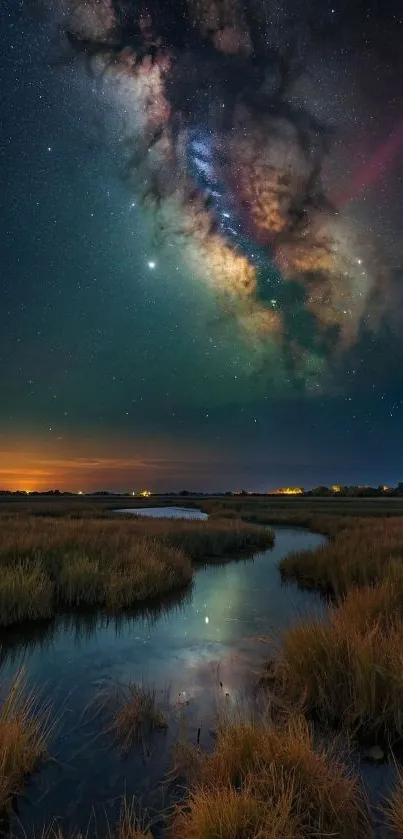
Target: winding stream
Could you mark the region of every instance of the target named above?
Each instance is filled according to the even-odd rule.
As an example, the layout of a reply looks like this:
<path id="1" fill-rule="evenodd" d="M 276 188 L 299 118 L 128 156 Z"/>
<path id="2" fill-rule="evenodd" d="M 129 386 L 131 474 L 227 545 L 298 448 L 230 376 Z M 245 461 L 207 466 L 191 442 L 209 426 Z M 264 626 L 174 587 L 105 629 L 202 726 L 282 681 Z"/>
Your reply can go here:
<path id="1" fill-rule="evenodd" d="M 275 547 L 248 559 L 206 566 L 197 571 L 192 591 L 174 600 L 168 600 L 158 609 L 115 619 L 102 615 L 63 616 L 31 633 L 8 633 L 3 639 L 2 655 L 5 670 L 11 672 L 24 661 L 33 682 L 51 696 L 54 710 L 61 715 L 51 746 L 51 755 L 56 758 L 30 780 L 26 795 L 19 801 L 16 828 L 31 836 L 33 829 L 37 833 L 53 819 L 62 817 L 65 830 L 79 826 L 83 831 L 96 813 L 96 828 L 102 833 L 103 819 L 115 823 L 122 794 L 135 795 L 139 803 L 157 812 L 166 804 L 160 782 L 172 763 L 172 748 L 184 725 L 192 742 L 196 742 L 198 728 L 201 744 L 211 747 L 216 703 L 243 703 L 261 661 L 268 655 L 267 645 L 257 642 L 260 635 L 275 637 L 297 618 L 323 609 L 318 595 L 299 591 L 295 585 L 282 586 L 277 568 L 279 559 L 292 550 L 316 548 L 324 538 L 301 529 L 275 527 Z M 157 732 L 145 750 L 138 746 L 124 757 L 105 731 L 105 720 L 97 711 L 94 701 L 98 691 L 130 680 L 156 687 L 158 705 L 168 708 L 168 730 Z"/>

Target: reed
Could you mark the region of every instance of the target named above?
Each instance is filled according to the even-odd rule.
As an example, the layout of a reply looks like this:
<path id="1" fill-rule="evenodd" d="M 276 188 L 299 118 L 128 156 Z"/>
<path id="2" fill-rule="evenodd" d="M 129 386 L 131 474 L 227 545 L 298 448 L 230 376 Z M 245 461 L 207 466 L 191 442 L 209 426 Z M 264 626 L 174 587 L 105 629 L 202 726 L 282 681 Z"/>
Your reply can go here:
<path id="1" fill-rule="evenodd" d="M 107 839 L 153 839 L 152 833 L 148 824 L 144 819 L 140 819 L 138 815 L 134 800 L 125 797 L 122 802 L 119 818 L 115 828 L 112 828 L 108 822 Z M 54 821 L 42 831 L 41 839 L 87 839 L 91 836 L 99 837 L 98 832 L 91 829 L 91 822 L 84 833 L 79 830 L 74 830 L 66 835 L 64 831 L 58 822 Z"/>
<path id="2" fill-rule="evenodd" d="M 296 552 L 288 555 L 280 563 L 280 571 L 284 579 L 296 579 L 300 584 L 312 586 L 341 598 L 353 587 L 372 585 L 379 583 L 391 573 L 396 573 L 396 562 L 403 554 L 403 519 L 399 517 L 386 519 L 357 519 L 339 531 L 331 541 L 313 551 Z"/>
<path id="3" fill-rule="evenodd" d="M 338 608 L 330 608 L 328 621 L 313 620 L 297 624 L 285 632 L 283 639 L 283 657 L 285 669 L 285 691 L 288 699 L 303 705 L 307 712 L 328 725 L 346 728 L 355 734 L 397 738 L 403 734 L 403 659 L 401 652 L 403 641 L 403 624 L 382 609 L 388 602 L 388 589 L 385 584 L 381 590 L 371 588 L 352 592 Z"/>
<path id="4" fill-rule="evenodd" d="M 0 627 L 48 617 L 58 610 L 86 606 L 99 606 L 114 610 L 126 609 L 183 588 L 191 583 L 194 571 L 192 562 L 206 561 L 238 551 L 250 551 L 272 545 L 273 538 L 270 530 L 241 522 L 217 521 L 155 520 L 136 518 L 65 518 L 2 514 L 0 518 L 2 537 L 0 547 Z"/>
<path id="5" fill-rule="evenodd" d="M 156 695 L 155 690 L 144 686 L 140 686 L 130 682 L 127 686 L 114 692 L 107 697 L 106 703 L 112 711 L 113 717 L 110 729 L 115 736 L 123 750 L 127 751 L 136 743 L 146 743 L 154 731 L 167 728 L 167 721 L 164 714 L 156 705 Z"/>
<path id="6" fill-rule="evenodd" d="M 50 617 L 53 611 L 53 593 L 54 587 L 52 582 L 45 570 L 43 563 L 39 560 L 34 559 L 30 561 L 22 559 L 12 565 L 0 566 L 0 626 L 7 626 L 27 620 L 36 620 Z"/>
<path id="7" fill-rule="evenodd" d="M 9 808 L 14 797 L 21 792 L 24 780 L 34 771 L 40 760 L 46 756 L 48 742 L 52 729 L 52 725 L 49 705 L 42 703 L 36 691 L 28 691 L 25 671 L 20 670 L 14 678 L 0 705 L 0 808 L 3 812 Z"/>
<path id="8" fill-rule="evenodd" d="M 248 722 L 226 723 L 220 726 L 215 751 L 209 756 L 205 756 L 199 770 L 199 776 L 186 802 L 176 808 L 171 835 L 177 839 L 203 839 L 214 838 L 271 839 L 312 839 L 319 836 L 334 836 L 340 839 L 368 839 L 371 835 L 368 808 L 355 773 L 342 759 L 336 748 L 328 748 L 315 742 L 312 729 L 302 716 L 293 716 L 275 728 L 269 721 L 256 724 Z"/>

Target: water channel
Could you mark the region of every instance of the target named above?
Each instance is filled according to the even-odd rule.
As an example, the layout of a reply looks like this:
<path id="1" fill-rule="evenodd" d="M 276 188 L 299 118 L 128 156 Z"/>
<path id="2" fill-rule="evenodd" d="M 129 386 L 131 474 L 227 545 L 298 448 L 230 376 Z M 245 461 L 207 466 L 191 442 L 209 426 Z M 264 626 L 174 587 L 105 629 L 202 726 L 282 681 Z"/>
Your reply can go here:
<path id="1" fill-rule="evenodd" d="M 190 740 L 211 748 L 216 710 L 222 703 L 232 705 L 246 702 L 262 662 L 269 654 L 268 643 L 262 642 L 262 635 L 274 643 L 283 629 L 300 617 L 320 612 L 324 606 L 317 594 L 301 592 L 295 585 L 282 586 L 277 566 L 283 556 L 293 550 L 314 549 L 323 542 L 323 537 L 297 528 L 275 527 L 275 546 L 250 558 L 211 564 L 197 570 L 191 591 L 146 610 L 117 618 L 101 614 L 64 615 L 32 631 L 3 633 L 2 654 L 4 670 L 11 674 L 23 661 L 31 681 L 49 696 L 59 720 L 51 744 L 52 760 L 31 778 L 25 795 L 19 801 L 14 828 L 29 836 L 40 833 L 44 825 L 59 818 L 66 832 L 78 827 L 85 832 L 89 822 L 102 834 L 105 819 L 114 825 L 123 795 L 135 796 L 140 806 L 157 813 L 165 808 L 170 792 L 160 784 L 172 764 L 173 746 L 185 729 Z M 168 729 L 155 734 L 146 749 L 139 746 L 124 755 L 106 732 L 107 724 L 95 701 L 98 694 L 130 681 L 155 687 L 158 706 L 167 713 Z M 156 823 L 155 834 L 158 838 L 162 832 Z"/>

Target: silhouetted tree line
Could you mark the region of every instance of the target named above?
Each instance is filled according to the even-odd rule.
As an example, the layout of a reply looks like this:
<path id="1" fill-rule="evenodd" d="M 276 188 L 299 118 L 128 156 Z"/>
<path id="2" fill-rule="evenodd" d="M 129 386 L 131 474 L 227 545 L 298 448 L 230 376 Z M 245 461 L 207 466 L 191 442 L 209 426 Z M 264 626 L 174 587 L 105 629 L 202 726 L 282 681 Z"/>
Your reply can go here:
<path id="1" fill-rule="evenodd" d="M 392 487 L 381 485 L 375 487 L 359 485 L 348 485 L 332 486 L 320 485 L 309 490 L 302 490 L 300 497 L 351 497 L 355 498 L 370 497 L 403 497 L 403 481 Z M 218 496 L 243 496 L 264 497 L 268 495 L 278 496 L 279 492 L 267 493 L 252 492 L 245 490 L 234 492 L 229 491 L 213 493 L 185 490 L 175 492 L 151 493 L 155 497 L 200 497 L 213 495 Z M 38 496 L 77 497 L 77 492 L 55 490 L 26 492 L 22 490 L 13 491 L 5 489 L 0 489 L 0 496 L 15 496 L 24 497 Z M 104 490 L 84 493 L 85 497 L 132 497 L 134 492 L 115 492 Z"/>

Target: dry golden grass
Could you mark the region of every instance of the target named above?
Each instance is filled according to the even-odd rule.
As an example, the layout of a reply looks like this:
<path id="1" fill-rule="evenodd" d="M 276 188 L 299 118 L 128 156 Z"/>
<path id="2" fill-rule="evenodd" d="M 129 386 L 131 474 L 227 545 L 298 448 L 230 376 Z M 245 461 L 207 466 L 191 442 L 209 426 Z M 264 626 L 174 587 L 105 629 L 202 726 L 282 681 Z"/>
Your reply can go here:
<path id="1" fill-rule="evenodd" d="M 0 624 L 6 626 L 18 623 L 24 620 L 34 620 L 50 617 L 53 611 L 53 594 L 54 586 L 46 572 L 43 563 L 39 560 L 34 559 L 30 561 L 22 559 L 12 565 L 0 566 Z"/>
<path id="2" fill-rule="evenodd" d="M 290 554 L 280 562 L 282 576 L 333 594 L 338 605 L 330 607 L 327 621 L 310 620 L 291 627 L 283 637 L 284 679 L 283 689 L 287 698 L 304 706 L 305 710 L 327 724 L 345 727 L 357 734 L 369 733 L 395 739 L 403 733 L 403 518 L 392 517 L 385 519 L 346 519 L 329 543 L 313 551 Z"/>
<path id="3" fill-rule="evenodd" d="M 106 696 L 104 703 L 112 712 L 113 718 L 110 729 L 125 752 L 136 743 L 146 743 L 153 731 L 167 729 L 167 720 L 162 711 L 156 707 L 156 694 L 154 689 L 132 683 Z"/>
<path id="4" fill-rule="evenodd" d="M 285 790 L 281 796 L 270 804 L 260 800 L 248 789 L 237 790 L 231 787 L 222 789 L 206 789 L 201 786 L 192 791 L 185 806 L 177 809 L 171 839 L 299 839 L 302 835 L 298 829 L 298 825 L 291 812 L 292 808 L 293 789 Z"/>
<path id="5" fill-rule="evenodd" d="M 2 537 L 0 547 L 0 626 L 47 617 L 59 608 L 95 605 L 115 610 L 124 609 L 182 588 L 191 582 L 193 575 L 192 562 L 222 556 L 235 551 L 258 549 L 272 544 L 273 538 L 270 530 L 241 522 L 219 521 L 154 520 L 137 518 L 66 518 L 3 514 L 0 519 Z"/>
<path id="6" fill-rule="evenodd" d="M 180 519 L 153 519 L 134 516 L 106 518 L 56 518 L 20 515 L 2 515 L 0 519 L 2 534 L 0 549 L 0 562 L 6 562 L 41 555 L 48 564 L 57 563 L 66 552 L 77 551 L 85 553 L 88 557 L 110 562 L 132 548 L 134 540 L 148 538 L 155 539 L 185 550 L 192 559 L 208 558 L 208 556 L 221 556 L 232 549 L 257 548 L 270 546 L 274 538 L 267 528 L 261 528 L 239 521 L 216 519 L 212 522 Z"/>
<path id="7" fill-rule="evenodd" d="M 84 553 L 77 553 L 66 554 L 62 561 L 56 577 L 57 581 L 57 598 L 68 606 L 80 606 L 88 604 L 101 605 L 105 602 L 105 592 L 107 576 L 106 571 L 100 568 L 99 560 L 91 559 Z"/>
<path id="8" fill-rule="evenodd" d="M 113 611 L 129 608 L 139 602 L 158 597 L 166 593 L 182 587 L 191 581 L 193 574 L 191 562 L 181 548 L 174 548 L 155 539 L 142 538 L 132 544 L 127 553 L 117 558 L 106 578 L 104 605 Z"/>
<path id="9" fill-rule="evenodd" d="M 331 541 L 313 551 L 291 553 L 280 562 L 280 570 L 284 578 L 295 578 L 298 582 L 330 592 L 341 598 L 351 587 L 373 585 L 382 581 L 403 557 L 403 519 L 399 517 L 383 519 L 358 519 L 346 522 Z"/>
<path id="10" fill-rule="evenodd" d="M 391 581 L 385 581 L 381 587 L 352 590 L 340 607 L 330 609 L 328 621 L 313 620 L 294 625 L 283 636 L 284 691 L 293 702 L 302 703 L 308 713 L 314 713 L 319 719 L 327 724 L 345 727 L 356 733 L 379 733 L 395 738 L 403 734 L 403 625 L 390 609 L 395 595 Z"/>
<path id="11" fill-rule="evenodd" d="M 293 716 L 278 728 L 266 722 L 258 725 L 244 722 L 220 726 L 215 751 L 198 765 L 199 777 L 186 803 L 176 809 L 171 834 L 176 839 L 231 839 L 241 837 L 245 839 L 300 839 L 329 836 L 345 839 L 368 839 L 371 835 L 367 806 L 356 775 L 341 759 L 337 751 L 315 743 L 311 728 L 302 716 Z"/>
<path id="12" fill-rule="evenodd" d="M 1 702 L 0 711 L 0 809 L 3 811 L 9 807 L 14 797 L 20 793 L 25 778 L 34 771 L 38 763 L 46 754 L 48 740 L 51 732 L 50 711 L 49 707 L 39 702 L 36 694 L 27 690 L 27 683 L 24 671 L 20 671 L 15 677 L 10 686 L 8 693 Z"/>

